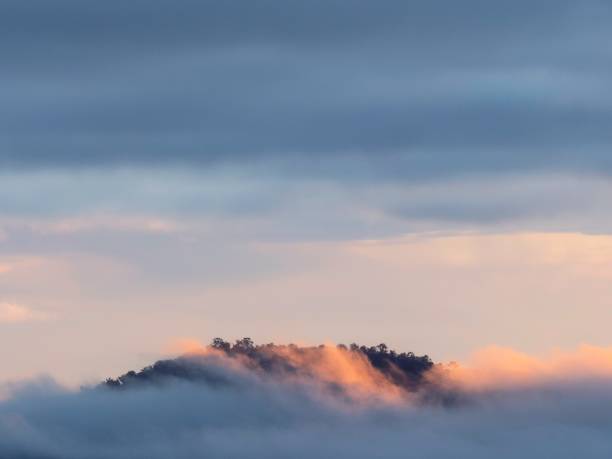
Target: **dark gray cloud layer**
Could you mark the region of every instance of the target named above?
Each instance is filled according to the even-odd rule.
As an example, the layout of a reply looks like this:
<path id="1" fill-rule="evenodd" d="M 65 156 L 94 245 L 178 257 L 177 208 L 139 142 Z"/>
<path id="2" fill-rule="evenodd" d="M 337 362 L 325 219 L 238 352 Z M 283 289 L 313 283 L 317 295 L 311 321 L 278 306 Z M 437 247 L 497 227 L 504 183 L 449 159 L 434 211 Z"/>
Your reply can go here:
<path id="1" fill-rule="evenodd" d="M 6 0 L 0 6 L 0 99 L 0 159 L 3 166 L 29 167 L 173 163 L 205 165 L 213 161 L 248 163 L 263 158 L 286 161 L 291 168 L 322 174 L 329 167 L 341 172 L 350 158 L 370 172 L 417 177 L 459 172 L 541 169 L 599 170 L 610 166 L 612 100 L 609 91 L 612 6 L 605 1 L 524 1 L 507 2 L 465 1 L 258 1 L 95 1 L 59 0 L 54 2 Z"/>

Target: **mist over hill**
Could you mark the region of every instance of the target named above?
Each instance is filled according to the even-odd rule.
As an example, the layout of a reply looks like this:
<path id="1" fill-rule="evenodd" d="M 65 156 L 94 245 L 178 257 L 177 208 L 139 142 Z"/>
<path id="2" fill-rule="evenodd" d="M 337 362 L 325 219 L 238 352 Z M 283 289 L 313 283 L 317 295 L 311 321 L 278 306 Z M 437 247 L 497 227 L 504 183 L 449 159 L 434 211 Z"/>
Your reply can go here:
<path id="1" fill-rule="evenodd" d="M 233 386 L 246 377 L 256 378 L 278 382 L 289 382 L 316 385 L 328 393 L 346 394 L 359 390 L 375 397 L 386 391 L 394 391 L 398 394 L 415 392 L 424 384 L 425 374 L 435 366 L 427 355 L 418 356 L 411 352 L 397 352 L 382 344 L 370 347 L 356 344 L 331 346 L 327 345 L 303 347 L 292 344 L 286 345 L 267 344 L 257 345 L 249 338 L 238 339 L 232 344 L 220 338 L 215 338 L 209 346 L 173 359 L 161 360 L 137 372 L 130 371 L 114 379 L 109 377 L 102 385 L 114 389 L 127 389 L 153 385 L 167 384 L 177 380 L 202 383 L 213 386 Z"/>
<path id="2" fill-rule="evenodd" d="M 26 381 L 5 388 L 5 398 L 0 401 L 0 457 L 12 459 L 191 459 L 195 458 L 232 459 L 316 459 L 320 458 L 385 459 L 425 458 L 434 459 L 538 459 L 543 457 L 601 459 L 612 458 L 612 417 L 612 349 L 589 347 L 549 360 L 536 360 L 509 350 L 495 349 L 480 366 L 434 364 L 428 357 L 392 351 L 382 344 L 374 347 L 333 345 L 307 347 L 268 344 L 257 345 L 246 337 L 231 344 L 218 338 L 210 345 L 173 359 L 161 360 L 137 372 L 132 371 L 94 386 L 71 391 L 48 378 Z"/>

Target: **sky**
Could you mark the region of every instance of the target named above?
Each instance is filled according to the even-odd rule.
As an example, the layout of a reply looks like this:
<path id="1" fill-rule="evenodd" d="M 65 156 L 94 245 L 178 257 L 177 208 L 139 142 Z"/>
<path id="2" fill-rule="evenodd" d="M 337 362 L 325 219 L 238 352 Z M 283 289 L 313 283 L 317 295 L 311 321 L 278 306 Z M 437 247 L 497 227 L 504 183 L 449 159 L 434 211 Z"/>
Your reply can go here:
<path id="1" fill-rule="evenodd" d="M 251 337 L 260 342 L 388 344 L 396 348 L 430 355 L 435 361 L 464 360 L 475 351 L 495 344 L 534 355 L 586 345 L 612 346 L 608 325 L 612 319 L 612 94 L 608 89 L 612 71 L 612 6 L 607 1 L 466 1 L 219 0 L 110 0 L 0 1 L 0 361 L 0 382 L 47 375 L 68 386 L 114 376 L 176 352 L 180 340 Z"/>

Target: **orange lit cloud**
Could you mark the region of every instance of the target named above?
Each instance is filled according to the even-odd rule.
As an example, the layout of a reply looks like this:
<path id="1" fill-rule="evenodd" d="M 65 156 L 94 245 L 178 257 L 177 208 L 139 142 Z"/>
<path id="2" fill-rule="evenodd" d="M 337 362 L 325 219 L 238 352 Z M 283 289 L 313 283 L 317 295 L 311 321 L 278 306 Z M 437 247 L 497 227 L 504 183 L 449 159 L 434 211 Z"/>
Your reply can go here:
<path id="1" fill-rule="evenodd" d="M 304 373 L 325 384 L 334 384 L 340 387 L 353 398 L 362 400 L 377 399 L 387 401 L 398 400 L 406 395 L 401 388 L 393 384 L 380 372 L 373 367 L 364 355 L 348 351 L 332 345 L 327 345 L 318 347 L 302 348 L 288 346 L 276 348 L 269 352 L 274 352 L 286 359 L 298 368 L 302 369 Z"/>
<path id="2" fill-rule="evenodd" d="M 180 338 L 170 342 L 164 349 L 164 353 L 168 354 L 177 355 L 199 354 L 206 353 L 207 349 L 201 342 L 196 339 L 192 338 Z"/>
<path id="3" fill-rule="evenodd" d="M 582 345 L 575 350 L 569 351 L 556 350 L 543 357 L 532 356 L 509 348 L 493 346 L 475 352 L 472 357 L 463 363 L 455 363 L 439 366 L 432 371 L 430 378 L 435 382 L 448 384 L 463 390 L 472 391 L 516 388 L 553 383 L 576 382 L 585 379 L 612 379 L 612 348 Z"/>
<path id="4" fill-rule="evenodd" d="M 551 266 L 555 265 L 570 266 L 583 273 L 596 276 L 612 277 L 612 237 L 608 235 L 600 235 L 576 233 L 522 233 L 492 234 L 470 233 L 455 235 L 443 235 L 435 234 L 421 234 L 386 240 L 359 241 L 345 245 L 347 250 L 352 253 L 376 260 L 393 263 L 422 262 L 461 267 L 470 267 L 485 264 L 510 264 L 521 263 L 528 266 L 539 265 Z"/>
<path id="5" fill-rule="evenodd" d="M 338 347 L 334 344 L 306 347 L 302 347 L 293 345 L 263 346 L 257 348 L 258 353 L 272 360 L 276 358 L 288 365 L 288 369 L 274 371 L 274 382 L 303 385 L 314 390 L 321 395 L 327 395 L 330 387 L 341 389 L 342 394 L 354 401 L 367 402 L 397 402 L 409 396 L 405 389 L 393 383 L 381 372 L 374 368 L 363 354 Z M 166 348 L 167 352 L 197 359 L 199 363 L 204 365 L 211 363 L 224 366 L 238 372 L 254 372 L 263 378 L 268 376 L 257 361 L 243 354 L 229 356 L 223 352 L 201 344 L 198 340 L 187 338 L 173 340 Z"/>
<path id="6" fill-rule="evenodd" d="M 333 345 L 325 345 L 309 347 L 287 346 L 259 346 L 256 353 L 272 358 L 277 357 L 290 366 L 285 370 L 269 372 L 260 366 L 260 361 L 246 355 L 231 356 L 190 339 L 176 340 L 169 349 L 191 357 L 200 358 L 199 363 L 205 365 L 212 363 L 241 372 L 253 372 L 262 377 L 271 378 L 277 383 L 297 384 L 307 386 L 326 398 L 330 395 L 329 388 L 336 387 L 353 402 L 366 403 L 412 404 L 419 393 L 441 390 L 466 394 L 484 391 L 501 391 L 568 383 L 579 383 L 586 380 L 612 380 L 612 348 L 583 345 L 572 351 L 556 350 L 545 356 L 533 356 L 508 348 L 492 346 L 476 351 L 467 361 L 459 363 L 437 364 L 426 374 L 424 386 L 404 386 L 390 378 L 389 374 L 373 367 L 364 354 Z"/>
<path id="7" fill-rule="evenodd" d="M 43 320 L 47 318 L 47 315 L 38 311 L 35 311 L 25 306 L 14 303 L 0 303 L 0 323 L 13 323 Z"/>

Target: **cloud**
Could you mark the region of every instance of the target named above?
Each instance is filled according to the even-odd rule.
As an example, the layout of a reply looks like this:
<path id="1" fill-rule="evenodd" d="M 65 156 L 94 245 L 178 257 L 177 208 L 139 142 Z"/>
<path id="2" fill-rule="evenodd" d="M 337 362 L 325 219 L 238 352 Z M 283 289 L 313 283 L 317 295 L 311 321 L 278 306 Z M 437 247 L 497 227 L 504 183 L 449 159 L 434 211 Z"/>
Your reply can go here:
<path id="1" fill-rule="evenodd" d="M 612 348 L 595 346 L 583 344 L 573 351 L 564 351 L 557 349 L 544 356 L 534 356 L 508 348 L 497 346 L 490 346 L 476 352 L 463 364 L 454 363 L 443 368 L 437 368 L 432 371 L 431 378 L 451 388 L 458 388 L 467 392 L 486 392 L 504 390 L 523 390 L 542 386 L 572 384 L 579 385 L 587 381 L 608 380 L 612 378 Z"/>
<path id="2" fill-rule="evenodd" d="M 10 227 L 25 227 L 37 234 L 67 234 L 84 233 L 96 231 L 121 232 L 160 233 L 167 233 L 177 231 L 180 226 L 175 222 L 159 218 L 118 215 L 108 215 L 98 214 L 76 217 L 71 217 L 43 220 L 42 219 L 36 220 L 29 219 L 5 220 L 4 225 Z"/>
<path id="3" fill-rule="evenodd" d="M 5 324 L 45 320 L 48 316 L 44 313 L 33 310 L 25 306 L 14 303 L 0 303 L 0 324 L 5 323 Z"/>
<path id="4" fill-rule="evenodd" d="M 444 234 L 428 233 L 408 235 L 404 237 L 381 240 L 359 241 L 349 242 L 344 245 L 346 251 L 369 259 L 398 266 L 407 264 L 407 259 L 416 264 L 443 267 L 454 267 L 464 269 L 477 269 L 482 266 L 522 266 L 524 270 L 533 267 L 559 269 L 564 269 L 579 276 L 606 279 L 612 278 L 612 271 L 609 266 L 609 260 L 612 255 L 612 237 L 607 234 L 561 233 L 474 233 Z"/>
<path id="5" fill-rule="evenodd" d="M 314 177 L 298 179 L 285 174 L 282 168 L 271 166 L 266 172 L 247 171 L 234 168 L 222 168 L 206 171 L 177 168 L 162 169 L 89 170 L 74 174 L 67 171 L 12 172 L 0 174 L 0 230 L 8 248 L 18 246 L 16 240 L 37 237 L 33 244 L 39 244 L 46 238 L 59 240 L 61 235 L 70 236 L 70 244 L 74 244 L 74 236 L 87 233 L 160 235 L 177 233 L 252 240 L 323 239 L 366 239 L 433 230 L 502 230 L 611 232 L 612 228 L 609 198 L 612 182 L 603 176 L 552 173 L 542 174 L 504 174 L 470 175 L 459 178 L 411 182 L 392 179 L 353 178 L 347 181 Z"/>
<path id="6" fill-rule="evenodd" d="M 185 1 L 179 6 L 168 0 L 95 3 L 61 0 L 52 4 L 39 0 L 25 7 L 20 1 L 3 1 L 0 12 L 0 50 L 9 69 L 0 78 L 2 141 L 0 148 L 1 165 L 23 168 L 137 166 L 180 164 L 203 169 L 219 162 L 242 166 L 272 162 L 283 164 L 289 175 L 331 176 L 348 181 L 355 175 L 380 175 L 412 180 L 478 171 L 555 170 L 608 171 L 612 104 L 607 85 L 611 70 L 605 44 L 610 38 L 610 6 L 600 1 L 514 1 L 511 8 L 482 1 L 378 2 L 336 0 L 308 2 L 269 0 L 254 5 L 250 2 Z"/>
<path id="7" fill-rule="evenodd" d="M 219 366 L 215 371 L 236 382 L 229 387 L 181 382 L 138 390 L 116 391 L 92 390 L 68 391 L 46 379 L 11 386 L 9 398 L 0 403 L 0 453 L 6 457 L 77 458 L 162 458 L 171 456 L 178 459 L 198 457 L 225 458 L 314 458 L 350 457 L 357 458 L 393 458 L 410 457 L 483 459 L 493 457 L 508 459 L 545 457 L 603 459 L 612 455 L 609 433 L 612 423 L 609 414 L 612 404 L 609 375 L 602 379 L 583 374 L 583 379 L 555 380 L 547 377 L 527 386 L 490 385 L 487 391 L 465 388 L 463 402 L 444 407 L 437 404 L 385 402 L 373 404 L 333 403 L 304 387 L 264 380 L 238 372 L 230 366 Z"/>

